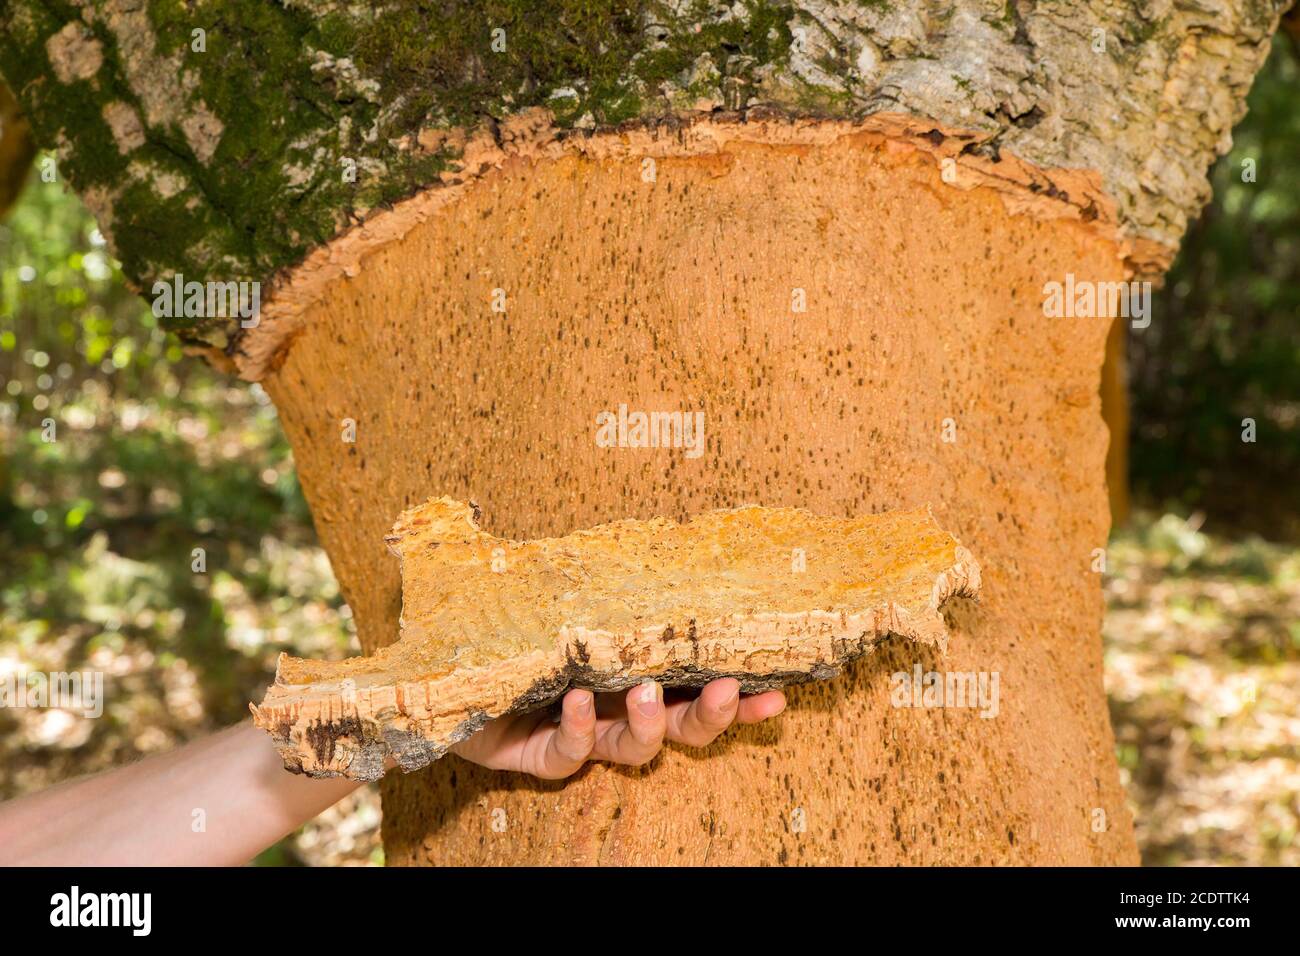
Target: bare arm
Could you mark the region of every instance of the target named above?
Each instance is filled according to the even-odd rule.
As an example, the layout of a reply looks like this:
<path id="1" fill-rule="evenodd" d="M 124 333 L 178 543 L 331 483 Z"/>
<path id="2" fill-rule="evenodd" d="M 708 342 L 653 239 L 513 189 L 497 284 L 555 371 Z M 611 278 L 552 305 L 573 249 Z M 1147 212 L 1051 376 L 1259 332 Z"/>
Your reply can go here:
<path id="1" fill-rule="evenodd" d="M 313 779 L 286 772 L 265 734 L 245 722 L 167 753 L 117 770 L 74 781 L 0 805 L 0 863 L 12 865 L 240 865 L 356 789 L 359 782 L 346 779 Z"/>
<path id="2" fill-rule="evenodd" d="M 266 735 L 246 722 L 168 753 L 124 768 L 72 782 L 0 805 L 0 865 L 121 866 L 150 865 L 241 865 L 360 786 L 351 779 L 315 779 L 287 773 Z M 575 690 L 566 694 L 557 721 L 547 711 L 496 720 L 454 749 L 461 757 L 486 766 L 554 780 L 569 776 L 590 759 L 636 765 L 651 760 L 666 740 L 704 748 L 734 722 L 753 723 L 778 715 L 786 704 L 782 693 L 774 691 L 744 698 L 734 678 L 710 682 L 696 698 L 665 703 L 661 687 L 650 680 L 622 695 Z"/>

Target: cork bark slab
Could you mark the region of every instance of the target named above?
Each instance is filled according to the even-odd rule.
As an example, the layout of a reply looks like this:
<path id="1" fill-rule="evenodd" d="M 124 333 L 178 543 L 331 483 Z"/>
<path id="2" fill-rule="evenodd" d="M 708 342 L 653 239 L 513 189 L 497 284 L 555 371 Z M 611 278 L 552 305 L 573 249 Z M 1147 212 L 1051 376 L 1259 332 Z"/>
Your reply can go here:
<path id="1" fill-rule="evenodd" d="M 332 664 L 282 657 L 275 683 L 254 715 L 257 725 L 271 733 L 288 769 L 313 775 L 378 779 L 389 755 L 406 771 L 427 765 L 493 718 L 543 707 L 573 686 L 613 692 L 651 676 L 670 686 L 699 686 L 720 676 L 736 677 L 748 692 L 837 675 L 842 664 L 861 656 L 890 634 L 944 646 L 948 633 L 938 609 L 949 597 L 977 595 L 981 570 L 967 549 L 938 527 L 928 509 L 844 519 L 819 517 L 801 509 L 748 507 L 710 512 L 683 524 L 665 519 L 619 521 L 559 538 L 522 542 L 503 540 L 479 530 L 477 506 L 443 497 L 404 513 L 386 540 L 402 561 L 403 605 L 400 640 L 372 656 Z"/>

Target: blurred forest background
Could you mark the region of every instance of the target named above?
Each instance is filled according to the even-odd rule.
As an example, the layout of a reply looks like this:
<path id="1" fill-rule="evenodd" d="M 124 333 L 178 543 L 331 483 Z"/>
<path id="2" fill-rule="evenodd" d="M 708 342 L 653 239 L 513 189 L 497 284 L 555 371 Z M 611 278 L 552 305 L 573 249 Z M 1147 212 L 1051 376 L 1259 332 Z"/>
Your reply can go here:
<path id="1" fill-rule="evenodd" d="M 0 800 L 169 748 L 241 719 L 272 678 L 277 653 L 339 657 L 358 652 L 350 622 L 295 478 L 291 454 L 265 393 L 184 357 L 139 298 L 129 293 L 91 218 L 59 182 L 42 182 L 39 163 L 0 234 L 0 672 L 101 669 L 111 690 L 103 719 L 88 720 L 61 710 L 0 710 Z M 1300 120 L 1297 46 L 1281 35 L 1249 99 L 1250 112 L 1213 174 L 1215 200 L 1190 232 L 1146 330 L 1129 333 L 1133 518 L 1113 535 L 1106 578 L 1105 674 L 1122 769 L 1147 864 L 1300 864 L 1300 549 Z M 378 792 L 368 787 L 258 858 L 261 864 L 381 864 Z M 206 573 L 191 570 L 195 548 L 206 549 Z M 58 442 L 40 438 L 46 418 L 57 422 Z M 1256 421 L 1257 441 L 1241 440 L 1246 417 Z M 1243 160 L 1255 161 L 1255 182 L 1243 181 Z"/>

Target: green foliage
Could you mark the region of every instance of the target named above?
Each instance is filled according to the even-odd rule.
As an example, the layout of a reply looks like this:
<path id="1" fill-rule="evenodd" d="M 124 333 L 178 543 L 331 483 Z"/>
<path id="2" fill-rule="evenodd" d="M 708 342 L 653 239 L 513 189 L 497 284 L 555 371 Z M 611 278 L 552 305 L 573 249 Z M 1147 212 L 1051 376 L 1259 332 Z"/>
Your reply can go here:
<path id="1" fill-rule="evenodd" d="M 0 484 L 0 509 L 6 516 L 4 529 L 16 546 L 57 548 L 82 542 L 93 531 L 144 518 L 161 530 L 204 528 L 228 541 L 250 525 L 266 527 L 282 514 L 300 523 L 307 515 L 273 411 L 261 389 L 234 388 L 197 363 L 183 363 L 179 343 L 160 329 L 148 308 L 125 288 L 118 264 L 108 256 L 92 221 L 76 201 L 34 175 L 27 196 L 0 229 L 0 384 L 3 390 L 8 467 Z M 267 463 L 282 463 L 269 482 L 247 450 L 260 449 Z M 204 446 L 224 433 L 225 448 L 210 458 Z M 235 434 L 226 431 L 233 413 L 249 415 Z M 46 421 L 54 422 L 54 442 L 42 430 Z M 132 476 L 119 488 L 113 473 Z"/>
<path id="2" fill-rule="evenodd" d="M 285 439 L 262 389 L 227 380 L 195 360 L 184 360 L 177 340 L 158 329 L 148 307 L 125 287 L 119 264 L 107 255 L 92 221 L 75 197 L 35 175 L 0 232 L 0 668 L 38 671 L 96 669 L 105 672 L 105 714 L 101 720 L 61 720 L 61 711 L 0 711 L 0 800 L 168 747 L 247 717 L 247 702 L 261 697 L 280 651 L 335 658 L 355 651 L 349 616 L 313 532 Z M 194 572 L 195 549 L 202 549 L 205 572 Z"/>

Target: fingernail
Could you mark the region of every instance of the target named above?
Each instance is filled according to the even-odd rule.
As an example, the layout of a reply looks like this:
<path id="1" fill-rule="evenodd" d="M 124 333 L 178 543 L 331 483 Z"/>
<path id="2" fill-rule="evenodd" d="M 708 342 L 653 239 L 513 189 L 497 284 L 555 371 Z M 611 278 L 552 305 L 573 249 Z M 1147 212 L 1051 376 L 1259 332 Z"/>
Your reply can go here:
<path id="1" fill-rule="evenodd" d="M 740 686 L 738 681 L 730 693 L 719 704 L 719 709 L 728 709 L 737 701 L 740 691 Z"/>
<path id="2" fill-rule="evenodd" d="M 592 710 L 593 696 L 590 692 L 581 692 L 578 700 L 575 706 L 576 715 L 581 718 L 585 718 L 589 716 Z"/>
<path id="3" fill-rule="evenodd" d="M 652 680 L 642 681 L 638 694 L 638 709 L 642 715 L 648 718 L 656 716 L 659 710 L 661 692 L 657 683 Z"/>

